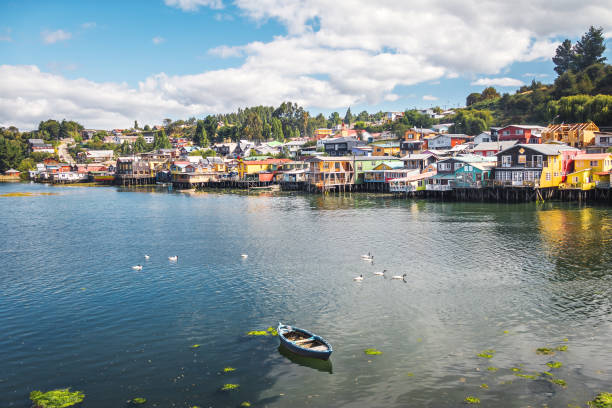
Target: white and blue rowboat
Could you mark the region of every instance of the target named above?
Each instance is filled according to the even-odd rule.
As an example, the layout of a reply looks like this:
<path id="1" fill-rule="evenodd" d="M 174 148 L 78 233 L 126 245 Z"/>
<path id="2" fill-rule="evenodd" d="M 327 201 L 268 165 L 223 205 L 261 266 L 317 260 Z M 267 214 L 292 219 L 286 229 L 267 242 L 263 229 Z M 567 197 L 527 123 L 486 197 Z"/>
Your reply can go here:
<path id="1" fill-rule="evenodd" d="M 328 360 L 333 350 L 331 344 L 321 337 L 306 330 L 286 325 L 279 323 L 278 328 L 278 334 L 281 343 L 285 348 L 294 353 L 302 356 Z"/>

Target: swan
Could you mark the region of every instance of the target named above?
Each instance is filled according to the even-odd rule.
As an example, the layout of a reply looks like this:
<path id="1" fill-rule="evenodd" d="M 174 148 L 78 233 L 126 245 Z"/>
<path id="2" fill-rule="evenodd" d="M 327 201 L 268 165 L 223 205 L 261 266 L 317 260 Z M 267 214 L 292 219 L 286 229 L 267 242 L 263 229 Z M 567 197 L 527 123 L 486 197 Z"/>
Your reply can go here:
<path id="1" fill-rule="evenodd" d="M 132 266 L 132 269 L 137 270 L 142 270 L 143 268 L 143 266 L 141 265 L 135 265 L 137 266 Z"/>
<path id="2" fill-rule="evenodd" d="M 384 270 L 381 272 L 374 272 L 374 275 L 379 276 L 384 276 L 387 271 L 388 270 Z"/>
<path id="3" fill-rule="evenodd" d="M 363 275 L 361 275 L 352 279 L 355 281 L 362 281 L 363 279 Z"/>
<path id="4" fill-rule="evenodd" d="M 176 255 L 174 256 L 172 256 L 168 257 L 168 260 L 171 261 L 176 261 L 178 260 L 178 256 Z"/>
<path id="5" fill-rule="evenodd" d="M 150 259 L 150 256 L 146 254 L 145 253 L 144 257 L 146 260 Z"/>
<path id="6" fill-rule="evenodd" d="M 241 254 L 241 257 L 245 259 L 248 258 L 248 254 Z"/>
<path id="7" fill-rule="evenodd" d="M 398 275 L 392 276 L 392 279 L 399 280 L 405 280 L 405 278 L 407 275 L 408 274 L 404 274 L 401 276 Z"/>
<path id="8" fill-rule="evenodd" d="M 369 251 L 368 254 L 364 254 L 360 256 L 362 257 L 360 258 L 365 259 L 373 258 L 373 257 Z"/>

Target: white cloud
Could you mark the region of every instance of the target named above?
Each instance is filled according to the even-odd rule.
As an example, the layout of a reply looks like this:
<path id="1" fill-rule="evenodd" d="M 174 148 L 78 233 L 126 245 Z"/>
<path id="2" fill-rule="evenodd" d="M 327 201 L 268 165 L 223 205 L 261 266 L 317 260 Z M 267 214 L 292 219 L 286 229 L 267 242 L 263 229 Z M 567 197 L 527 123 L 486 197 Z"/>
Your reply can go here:
<path id="1" fill-rule="evenodd" d="M 549 77 L 552 75 L 545 73 L 526 73 L 522 75 L 523 77 L 536 78 L 544 78 Z"/>
<path id="2" fill-rule="evenodd" d="M 208 7 L 215 9 L 219 9 L 223 8 L 223 4 L 222 0 L 164 0 L 166 5 L 176 7 L 181 9 L 184 11 L 197 11 L 201 6 Z"/>
<path id="3" fill-rule="evenodd" d="M 6 34 L 7 35 L 0 35 L 0 42 L 10 42 L 12 41 L 12 37 L 10 35 Z"/>
<path id="4" fill-rule="evenodd" d="M 490 86 L 511 87 L 518 87 L 524 85 L 524 82 L 518 79 L 511 78 L 505 77 L 499 78 L 481 78 L 477 80 L 472 82 L 471 85 L 476 86 Z"/>
<path id="5" fill-rule="evenodd" d="M 61 29 L 54 31 L 48 31 L 46 30 L 40 33 L 44 43 L 49 44 L 53 44 L 60 41 L 64 41 L 70 39 L 73 35 L 69 32 L 65 31 Z"/>
<path id="6" fill-rule="evenodd" d="M 162 36 L 157 36 L 153 38 L 152 41 L 154 45 L 158 45 L 164 42 L 165 42 L 165 38 L 161 37 Z"/>
<path id="7" fill-rule="evenodd" d="M 216 13 L 214 16 L 215 20 L 220 22 L 223 21 L 233 21 L 234 19 L 234 18 L 231 14 L 223 13 Z"/>
<path id="8" fill-rule="evenodd" d="M 386 101 L 392 101 L 390 102 L 397 101 L 400 97 L 400 96 L 396 94 L 390 93 L 388 94 L 387 94 L 382 98 Z"/>
<path id="9" fill-rule="evenodd" d="M 145 78 L 136 86 L 114 83 L 98 83 L 84 79 L 70 80 L 62 76 L 40 72 L 37 67 L 3 66 L 0 80 L 0 122 L 34 125 L 47 117 L 75 118 L 88 126 L 115 127 L 129 126 L 135 119 L 153 122 L 165 116 L 177 118 L 231 111 L 239 107 L 261 104 L 277 105 L 284 100 L 295 101 L 309 108 L 334 109 L 347 106 L 372 105 L 395 98 L 399 88 L 449 78 L 481 78 L 474 83 L 501 86 L 518 86 L 523 83 L 504 71 L 517 62 L 550 58 L 558 39 L 580 36 L 589 25 L 603 26 L 606 33 L 612 32 L 612 11 L 607 0 L 585 0 L 579 4 L 572 0 L 518 0 L 511 2 L 492 0 L 413 0 L 408 7 L 398 7 L 397 0 L 337 0 L 333 2 L 322 0 L 234 0 L 238 12 L 260 25 L 270 19 L 283 25 L 287 32 L 264 42 L 258 41 L 232 46 L 220 44 L 208 52 L 219 57 L 243 58 L 242 63 L 235 67 L 185 75 L 171 76 L 161 73 Z M 199 7 L 223 8 L 222 0 L 164 0 L 167 5 L 186 11 L 196 11 Z M 507 24 L 508 20 L 521 22 L 515 25 Z"/>
<path id="10" fill-rule="evenodd" d="M 81 27 L 85 29 L 91 29 L 96 27 L 96 22 L 86 22 L 81 24 Z"/>
<path id="11" fill-rule="evenodd" d="M 430 95 L 424 95 L 422 98 L 422 100 L 427 101 L 434 101 L 438 100 L 438 97 L 437 97 Z"/>

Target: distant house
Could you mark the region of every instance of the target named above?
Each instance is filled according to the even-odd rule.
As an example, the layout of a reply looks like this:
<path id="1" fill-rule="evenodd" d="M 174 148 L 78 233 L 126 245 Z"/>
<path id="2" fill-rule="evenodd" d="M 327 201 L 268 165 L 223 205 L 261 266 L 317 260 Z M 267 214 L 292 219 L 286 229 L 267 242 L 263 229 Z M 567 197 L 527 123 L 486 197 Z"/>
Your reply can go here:
<path id="1" fill-rule="evenodd" d="M 610 179 L 612 171 L 612 153 L 600 153 L 598 154 L 578 154 L 573 157 L 574 165 L 574 171 L 568 174 L 566 182 L 559 187 L 568 188 L 575 188 L 584 190 L 588 190 L 597 187 L 601 187 L 610 188 Z"/>
<path id="2" fill-rule="evenodd" d="M 490 142 L 492 141 L 491 134 L 490 132 L 486 131 L 485 131 L 475 136 L 473 140 L 474 144 L 476 145 L 481 143 Z"/>
<path id="3" fill-rule="evenodd" d="M 52 154 L 55 153 L 55 149 L 54 149 L 53 145 L 44 142 L 44 140 L 40 139 L 28 139 L 29 152 L 34 153 L 36 152 L 41 153 L 48 153 Z"/>
<path id="4" fill-rule="evenodd" d="M 514 140 L 521 144 L 541 144 L 541 134 L 547 129 L 546 127 L 530 125 L 509 125 L 498 130 L 497 134 L 498 136 L 498 141 L 509 141 Z"/>
<path id="5" fill-rule="evenodd" d="M 573 147 L 582 148 L 591 145 L 595 142 L 595 134 L 600 130 L 592 121 L 587 123 L 563 124 L 549 125 L 547 129 L 542 132 L 542 143 L 553 142 L 561 142 Z"/>
<path id="6" fill-rule="evenodd" d="M 93 139 L 97 131 L 93 129 L 85 129 L 81 130 L 81 136 L 83 140 L 88 140 Z"/>
<path id="7" fill-rule="evenodd" d="M 317 141 L 318 140 L 329 137 L 332 135 L 333 131 L 332 129 L 324 128 L 319 128 L 314 131 L 314 137 Z"/>
<path id="8" fill-rule="evenodd" d="M 297 156 L 300 151 L 302 147 L 306 142 L 306 140 L 294 140 L 284 144 L 282 147 L 283 151 L 287 153 L 289 156 L 293 157 L 297 157 Z"/>
<path id="9" fill-rule="evenodd" d="M 410 154 L 402 157 L 401 159 L 404 163 L 404 167 L 407 169 L 417 169 L 421 171 L 425 170 L 429 165 L 436 163 L 437 158 L 434 154 L 430 153 L 422 153 L 420 154 Z"/>
<path id="10" fill-rule="evenodd" d="M 94 162 L 102 162 L 112 160 L 114 156 L 114 150 L 87 150 L 78 154 L 79 160 L 86 161 L 90 160 Z"/>
<path id="11" fill-rule="evenodd" d="M 372 152 L 373 150 L 372 146 L 363 146 L 359 145 L 352 148 L 352 150 L 350 154 L 357 156 L 372 156 Z"/>
<path id="12" fill-rule="evenodd" d="M 399 141 L 389 141 L 385 143 L 376 143 L 371 145 L 372 149 L 372 154 L 375 156 L 398 156 L 400 153 L 400 145 Z"/>
<path id="13" fill-rule="evenodd" d="M 593 145 L 586 147 L 587 153 L 607 153 L 608 149 L 612 148 L 612 132 L 595 132 L 595 140 Z"/>
<path id="14" fill-rule="evenodd" d="M 428 139 L 427 146 L 428 149 L 450 149 L 458 144 L 462 144 L 473 139 L 469 136 L 464 134 L 439 134 Z"/>
<path id="15" fill-rule="evenodd" d="M 441 124 L 437 124 L 432 126 L 432 130 L 437 133 L 448 133 L 449 129 L 454 123 L 445 123 Z"/>
<path id="16" fill-rule="evenodd" d="M 337 137 L 339 138 L 324 139 L 323 142 L 325 152 L 331 156 L 344 156 L 350 154 L 355 146 L 359 145 L 360 143 L 356 138 L 346 137 Z"/>
<path id="17" fill-rule="evenodd" d="M 510 141 L 496 142 L 483 142 L 476 145 L 473 149 L 473 153 L 477 155 L 487 157 L 491 157 L 495 156 L 498 152 L 506 149 L 518 143 L 515 139 Z"/>

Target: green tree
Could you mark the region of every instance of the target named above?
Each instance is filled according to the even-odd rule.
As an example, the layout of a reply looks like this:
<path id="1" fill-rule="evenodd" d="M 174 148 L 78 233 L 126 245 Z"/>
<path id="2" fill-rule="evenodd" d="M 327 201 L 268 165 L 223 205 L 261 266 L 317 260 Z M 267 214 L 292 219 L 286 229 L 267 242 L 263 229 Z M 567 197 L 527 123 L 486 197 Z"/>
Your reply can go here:
<path id="1" fill-rule="evenodd" d="M 470 106 L 482 100 L 482 96 L 480 93 L 476 92 L 475 93 L 471 93 L 467 96 L 466 101 L 466 106 Z"/>
<path id="2" fill-rule="evenodd" d="M 331 128 L 341 123 L 342 121 L 340 117 L 338 112 L 334 112 L 332 113 L 331 113 L 328 119 L 328 128 Z"/>
<path id="3" fill-rule="evenodd" d="M 205 127 L 205 122 L 202 120 L 198 120 L 196 124 L 196 128 L 193 139 L 194 144 L 198 146 L 203 147 L 208 146 L 209 142 L 207 134 Z"/>
<path id="4" fill-rule="evenodd" d="M 349 106 L 348 108 L 345 115 L 343 122 L 345 124 L 349 126 L 353 119 L 353 117 Z"/>
<path id="5" fill-rule="evenodd" d="M 60 135 L 60 124 L 57 120 L 48 119 L 50 120 L 40 122 L 38 129 L 43 135 L 48 135 L 48 138 L 55 139 L 59 139 Z"/>
<path id="6" fill-rule="evenodd" d="M 167 149 L 172 147 L 172 146 L 164 130 L 163 129 L 159 131 L 158 131 L 154 137 L 153 148 L 157 150 L 158 149 Z"/>
<path id="7" fill-rule="evenodd" d="M 137 120 L 135 120 L 134 123 L 134 129 L 139 129 Z"/>
<path id="8" fill-rule="evenodd" d="M 606 48 L 604 43 L 603 28 L 596 28 L 592 26 L 589 29 L 576 44 L 573 49 L 575 71 L 581 71 L 585 69 L 589 66 L 596 63 L 602 63 L 607 59 L 602 56 Z"/>
<path id="9" fill-rule="evenodd" d="M 147 124 L 145 125 L 143 130 L 146 131 L 150 131 L 151 129 L 149 125 Z"/>
<path id="10" fill-rule="evenodd" d="M 217 139 L 216 134 L 219 120 L 215 116 L 211 115 L 208 115 L 204 120 L 204 129 L 206 133 L 207 137 L 208 140 L 212 141 L 216 141 Z"/>
<path id="11" fill-rule="evenodd" d="M 133 148 L 134 153 L 139 153 L 147 151 L 147 144 L 143 136 L 139 135 L 134 143 Z"/>
<path id="12" fill-rule="evenodd" d="M 123 155 L 128 155 L 132 153 L 132 148 L 128 141 L 127 140 L 123 140 L 125 141 L 119 146 L 119 152 Z"/>
<path id="13" fill-rule="evenodd" d="M 574 56 L 571 40 L 565 39 L 562 44 L 561 44 L 556 48 L 555 55 L 552 60 L 555 65 L 554 71 L 559 75 L 561 75 L 570 69 Z"/>
<path id="14" fill-rule="evenodd" d="M 271 128 L 272 138 L 280 142 L 284 142 L 285 139 L 282 126 L 280 119 L 276 118 L 272 118 L 271 123 Z"/>
<path id="15" fill-rule="evenodd" d="M 486 87 L 481 94 L 481 100 L 495 99 L 500 97 L 501 96 L 497 91 L 495 88 L 491 87 Z"/>

